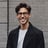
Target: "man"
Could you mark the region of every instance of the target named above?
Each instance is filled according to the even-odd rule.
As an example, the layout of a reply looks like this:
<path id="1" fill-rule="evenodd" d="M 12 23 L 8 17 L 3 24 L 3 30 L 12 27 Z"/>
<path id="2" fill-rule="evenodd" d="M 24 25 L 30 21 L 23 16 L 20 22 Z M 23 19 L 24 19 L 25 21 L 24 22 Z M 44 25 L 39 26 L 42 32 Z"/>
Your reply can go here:
<path id="1" fill-rule="evenodd" d="M 19 27 L 11 31 L 8 37 L 7 46 L 7 48 L 45 48 L 44 45 L 44 41 L 43 32 L 38 29 L 31 24 L 29 20 L 29 19 L 31 16 L 30 17 L 31 11 L 31 7 L 29 6 L 25 3 L 21 3 L 15 8 L 15 12 L 17 13 L 17 16 L 16 16 L 20 24 Z"/>

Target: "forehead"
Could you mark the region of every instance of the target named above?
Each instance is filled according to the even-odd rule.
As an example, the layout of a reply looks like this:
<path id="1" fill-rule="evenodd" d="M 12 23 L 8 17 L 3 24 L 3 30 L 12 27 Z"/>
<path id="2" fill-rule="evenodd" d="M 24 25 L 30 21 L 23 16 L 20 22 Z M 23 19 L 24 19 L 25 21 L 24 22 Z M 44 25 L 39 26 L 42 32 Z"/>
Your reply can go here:
<path id="1" fill-rule="evenodd" d="M 25 8 L 20 8 L 19 12 L 27 12 L 29 11 Z"/>

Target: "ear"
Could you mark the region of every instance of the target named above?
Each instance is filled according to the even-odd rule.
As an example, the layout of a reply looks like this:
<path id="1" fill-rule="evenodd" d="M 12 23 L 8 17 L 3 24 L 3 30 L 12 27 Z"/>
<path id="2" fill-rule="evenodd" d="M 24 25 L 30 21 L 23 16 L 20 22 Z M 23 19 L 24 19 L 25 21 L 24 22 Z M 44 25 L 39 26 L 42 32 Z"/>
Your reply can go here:
<path id="1" fill-rule="evenodd" d="M 31 17 L 30 13 L 29 16 L 30 17 Z"/>
<path id="2" fill-rule="evenodd" d="M 18 18 L 17 14 L 16 17 L 17 18 Z"/>

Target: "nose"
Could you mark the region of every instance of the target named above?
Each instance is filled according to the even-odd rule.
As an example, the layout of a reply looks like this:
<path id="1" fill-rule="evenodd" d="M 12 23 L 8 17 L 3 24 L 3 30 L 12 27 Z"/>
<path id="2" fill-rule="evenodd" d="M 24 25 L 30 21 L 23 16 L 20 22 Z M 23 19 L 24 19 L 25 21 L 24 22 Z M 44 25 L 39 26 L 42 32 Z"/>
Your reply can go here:
<path id="1" fill-rule="evenodd" d="M 23 13 L 21 16 L 22 17 L 24 17 Z"/>

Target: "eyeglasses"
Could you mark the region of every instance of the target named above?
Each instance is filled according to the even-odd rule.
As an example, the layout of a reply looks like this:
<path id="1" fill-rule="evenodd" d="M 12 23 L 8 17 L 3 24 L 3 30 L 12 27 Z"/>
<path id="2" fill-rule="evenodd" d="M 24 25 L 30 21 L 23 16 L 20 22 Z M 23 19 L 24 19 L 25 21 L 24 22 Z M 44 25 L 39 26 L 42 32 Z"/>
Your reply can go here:
<path id="1" fill-rule="evenodd" d="M 20 12 L 16 14 L 19 15 L 23 15 L 21 14 L 25 15 L 28 15 L 30 13 L 26 12 Z"/>

